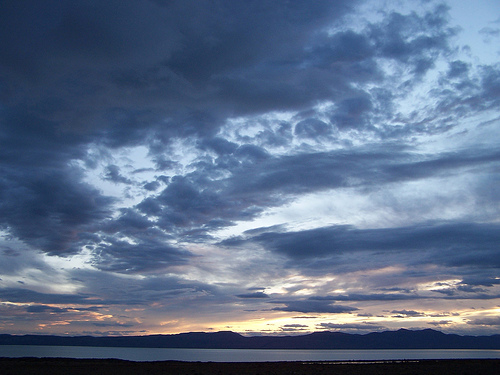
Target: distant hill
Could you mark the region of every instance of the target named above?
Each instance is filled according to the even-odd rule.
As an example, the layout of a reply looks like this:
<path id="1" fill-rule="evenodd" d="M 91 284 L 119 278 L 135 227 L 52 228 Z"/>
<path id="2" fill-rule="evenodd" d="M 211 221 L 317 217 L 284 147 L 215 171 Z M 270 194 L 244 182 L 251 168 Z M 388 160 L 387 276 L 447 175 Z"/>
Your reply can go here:
<path id="1" fill-rule="evenodd" d="M 200 348 L 223 349 L 500 349 L 500 335 L 482 336 L 464 336 L 453 334 L 446 334 L 432 329 L 418 330 L 411 330 L 401 329 L 396 331 L 377 332 L 366 334 L 351 334 L 336 332 L 319 332 L 298 336 L 268 336 L 246 337 L 237 333 L 224 331 L 211 333 L 195 332 L 170 335 L 129 336 L 123 337 L 63 336 L 33 335 L 0 335 L 0 345 L 38 345 L 71 346 L 122 347 L 165 348 Z"/>

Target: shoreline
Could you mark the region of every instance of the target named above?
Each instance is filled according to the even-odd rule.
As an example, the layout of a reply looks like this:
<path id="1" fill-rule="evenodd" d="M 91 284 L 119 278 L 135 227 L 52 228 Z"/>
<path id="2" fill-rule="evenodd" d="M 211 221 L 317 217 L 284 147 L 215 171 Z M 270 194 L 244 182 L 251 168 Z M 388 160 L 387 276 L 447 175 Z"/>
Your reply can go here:
<path id="1" fill-rule="evenodd" d="M 82 359 L 60 358 L 36 358 L 32 357 L 12 358 L 1 357 L 0 362 L 0 371 L 3 375 L 44 374 L 50 375 L 67 374 L 117 374 L 123 375 L 143 373 L 152 374 L 175 374 L 179 375 L 190 374 L 222 375 L 229 374 L 251 375 L 256 374 L 335 374 L 339 375 L 360 374 L 374 375 L 379 374 L 433 374 L 440 375 L 444 373 L 461 374 L 497 374 L 500 367 L 500 359 L 444 359 L 402 360 L 358 361 L 299 361 L 277 362 L 199 362 L 167 361 L 139 362 L 115 359 Z"/>

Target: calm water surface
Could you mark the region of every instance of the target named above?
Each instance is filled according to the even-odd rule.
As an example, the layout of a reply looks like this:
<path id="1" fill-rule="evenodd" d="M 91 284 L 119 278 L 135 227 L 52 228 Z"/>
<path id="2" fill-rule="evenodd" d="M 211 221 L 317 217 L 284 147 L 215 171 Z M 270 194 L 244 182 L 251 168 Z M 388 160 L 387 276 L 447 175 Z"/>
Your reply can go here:
<path id="1" fill-rule="evenodd" d="M 274 349 L 270 350 L 250 349 L 188 349 L 166 348 L 127 348 L 103 347 L 52 346 L 11 345 L 0 345 L 0 357 L 54 357 L 77 358 L 112 358 L 136 361 L 158 361 L 171 360 L 211 362 L 254 362 L 277 361 L 329 361 L 364 360 L 392 360 L 415 359 L 484 359 L 489 358 L 500 359 L 500 350 L 282 350 Z"/>

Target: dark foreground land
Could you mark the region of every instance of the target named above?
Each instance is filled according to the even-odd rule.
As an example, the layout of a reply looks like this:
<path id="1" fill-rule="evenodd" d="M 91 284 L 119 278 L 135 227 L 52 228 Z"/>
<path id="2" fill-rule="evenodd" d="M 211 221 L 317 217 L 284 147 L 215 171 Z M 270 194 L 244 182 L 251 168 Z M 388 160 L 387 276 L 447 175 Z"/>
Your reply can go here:
<path id="1" fill-rule="evenodd" d="M 313 374 L 334 374 L 338 375 L 357 374 L 366 374 L 370 375 L 379 374 L 389 375 L 394 374 L 430 375 L 435 374 L 473 375 L 478 374 L 499 374 L 500 366 L 500 360 L 496 359 L 486 360 L 436 360 L 402 361 L 350 362 L 261 362 L 239 363 L 195 362 L 164 361 L 160 362 L 134 362 L 121 360 L 107 359 L 24 358 L 0 358 L 0 375 L 23 374 L 48 374 L 52 375 L 65 374 L 86 374 L 99 375 L 111 374 L 116 375 L 139 374 L 156 375 L 154 374 L 199 375 L 203 374 L 212 375 L 224 375 L 228 374 L 243 375 L 250 375 Z"/>

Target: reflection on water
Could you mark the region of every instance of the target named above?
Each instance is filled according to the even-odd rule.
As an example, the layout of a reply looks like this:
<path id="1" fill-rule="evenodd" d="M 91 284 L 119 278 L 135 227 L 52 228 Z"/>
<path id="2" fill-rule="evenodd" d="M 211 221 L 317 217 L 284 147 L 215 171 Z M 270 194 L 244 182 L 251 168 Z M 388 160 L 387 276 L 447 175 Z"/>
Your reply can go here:
<path id="1" fill-rule="evenodd" d="M 254 362 L 277 361 L 365 361 L 388 360 L 437 359 L 500 359 L 500 350 L 457 350 L 451 349 L 443 350 L 439 349 L 433 350 L 282 350 L 274 349 L 270 350 L 258 349 L 189 349 L 167 348 L 127 348 L 103 347 L 53 346 L 9 345 L 0 345 L 0 357 L 54 357 L 77 358 L 112 358 L 136 361 L 159 361 L 170 360 L 212 362 Z"/>

